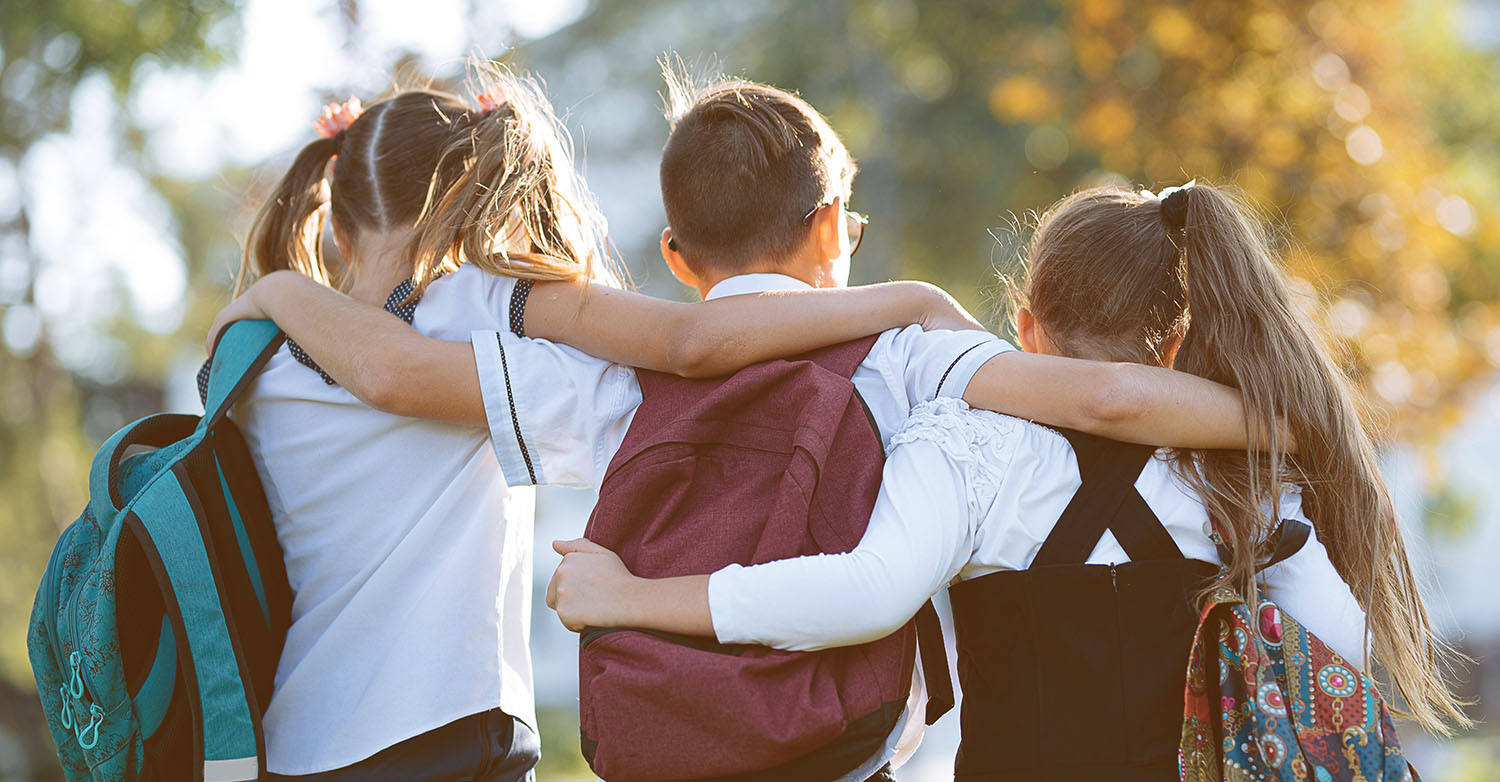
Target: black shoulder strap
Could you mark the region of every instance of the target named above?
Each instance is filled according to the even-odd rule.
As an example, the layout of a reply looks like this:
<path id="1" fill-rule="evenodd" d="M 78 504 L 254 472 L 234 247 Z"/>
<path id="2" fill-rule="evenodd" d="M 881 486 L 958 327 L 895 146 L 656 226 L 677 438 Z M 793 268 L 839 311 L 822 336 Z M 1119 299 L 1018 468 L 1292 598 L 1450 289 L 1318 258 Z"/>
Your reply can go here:
<path id="1" fill-rule="evenodd" d="M 939 617 L 933 602 L 929 600 L 918 612 L 915 618 L 918 648 L 928 697 L 924 718 L 927 725 L 931 725 L 954 707 L 956 698 L 948 665 L 947 653 Z"/>
<path id="2" fill-rule="evenodd" d="M 1260 572 L 1284 561 L 1299 552 L 1311 536 L 1311 528 L 1307 523 L 1296 519 L 1283 519 L 1262 545 L 1260 551 L 1266 558 L 1257 564 L 1256 571 Z M 1221 562 L 1229 562 L 1230 554 L 1228 547 L 1221 543 L 1216 545 Z"/>
<path id="3" fill-rule="evenodd" d="M 1140 561 L 1183 558 L 1180 550 L 1146 503 L 1134 489 L 1134 482 L 1154 452 L 1151 447 L 1122 443 L 1076 431 L 1059 429 L 1059 433 L 1068 439 L 1077 459 L 1082 484 L 1044 542 L 1032 564 L 1036 566 L 1084 563 L 1106 530 L 1110 530 L 1132 561 Z"/>

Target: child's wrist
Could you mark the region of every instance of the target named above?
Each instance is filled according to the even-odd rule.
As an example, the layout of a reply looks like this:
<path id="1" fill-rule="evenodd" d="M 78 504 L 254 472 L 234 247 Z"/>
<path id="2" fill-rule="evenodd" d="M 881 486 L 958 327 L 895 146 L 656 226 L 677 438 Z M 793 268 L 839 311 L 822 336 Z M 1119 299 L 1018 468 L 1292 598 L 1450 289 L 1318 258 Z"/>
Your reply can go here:
<path id="1" fill-rule="evenodd" d="M 616 625 L 635 626 L 650 625 L 650 608 L 653 604 L 656 580 L 630 575 L 620 586 L 619 592 L 620 598 Z"/>

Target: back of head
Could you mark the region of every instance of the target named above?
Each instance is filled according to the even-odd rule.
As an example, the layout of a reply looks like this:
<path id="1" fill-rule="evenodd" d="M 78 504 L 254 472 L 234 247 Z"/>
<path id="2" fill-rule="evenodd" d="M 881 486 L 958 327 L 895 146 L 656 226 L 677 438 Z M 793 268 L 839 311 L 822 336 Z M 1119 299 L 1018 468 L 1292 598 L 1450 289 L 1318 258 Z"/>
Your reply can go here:
<path id="1" fill-rule="evenodd" d="M 321 237 L 326 212 L 336 226 L 357 248 L 361 234 L 399 232 L 407 236 L 416 296 L 437 276 L 467 261 L 496 274 L 535 279 L 569 279 L 593 275 L 596 261 L 604 261 L 604 218 L 573 166 L 570 140 L 535 82 L 492 64 L 477 64 L 477 96 L 472 103 L 447 93 L 423 89 L 403 90 L 360 111 L 356 100 L 346 105 L 341 123 L 322 129 L 328 134 L 304 147 L 255 218 L 247 242 L 237 290 L 257 277 L 279 269 L 293 269 L 332 285 L 332 275 L 321 254 Z M 528 250 L 508 253 L 503 245 L 520 240 Z"/>
<path id="2" fill-rule="evenodd" d="M 812 210 L 840 196 L 847 201 L 856 167 L 844 146 L 823 117 L 801 97 L 768 85 L 736 79 L 719 78 L 697 85 L 677 67 L 663 63 L 667 87 L 667 115 L 672 127 L 660 164 L 660 181 L 666 213 L 678 251 L 695 271 L 734 274 L 760 261 L 778 262 L 790 257 L 808 233 L 804 218 Z"/>
<path id="3" fill-rule="evenodd" d="M 1376 657 L 1403 695 L 1414 716 L 1430 729 L 1444 730 L 1444 721 L 1467 722 L 1444 678 L 1449 649 L 1435 642 L 1379 465 L 1374 440 L 1362 421 L 1356 392 L 1333 357 L 1328 339 L 1294 301 L 1266 229 L 1247 200 L 1212 185 L 1197 183 L 1163 196 L 1099 187 L 1067 197 L 1042 215 L 1030 246 L 1030 278 L 1023 295 L 1037 320 L 1063 348 L 1086 346 L 1112 359 L 1163 365 L 1168 337 L 1181 336 L 1174 367 L 1236 388 L 1244 398 L 1250 447 L 1246 452 L 1190 451 L 1180 453 L 1181 473 L 1202 498 L 1231 550 L 1226 578 L 1248 592 L 1253 581 L 1257 547 L 1278 520 L 1267 513 L 1288 474 L 1303 485 L 1303 504 L 1334 564 L 1368 614 Z M 1285 457 L 1277 422 L 1284 422 L 1299 447 L 1294 460 Z"/>

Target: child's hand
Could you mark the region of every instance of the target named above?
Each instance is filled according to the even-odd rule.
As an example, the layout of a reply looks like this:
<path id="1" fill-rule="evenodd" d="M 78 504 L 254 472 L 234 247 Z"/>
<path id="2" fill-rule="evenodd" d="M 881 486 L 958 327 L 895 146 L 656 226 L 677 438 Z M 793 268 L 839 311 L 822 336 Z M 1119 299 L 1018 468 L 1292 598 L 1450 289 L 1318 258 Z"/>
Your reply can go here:
<path id="1" fill-rule="evenodd" d="M 217 315 L 210 329 L 206 344 L 206 353 L 211 354 L 222 331 L 235 321 L 261 319 L 270 319 L 259 305 L 256 299 L 257 290 L 262 284 L 258 281 L 222 309 Z"/>
<path id="2" fill-rule="evenodd" d="M 954 299 L 945 291 L 937 286 L 921 283 L 928 292 L 929 300 L 920 323 L 924 331 L 940 330 L 975 330 L 986 331 L 985 327 L 976 320 Z"/>
<path id="3" fill-rule="evenodd" d="M 637 580 L 614 552 L 584 538 L 553 542 L 553 549 L 564 556 L 547 587 L 546 604 L 555 610 L 563 624 L 576 633 L 586 627 L 608 627 L 626 624 L 625 613 L 629 604 L 628 587 Z"/>

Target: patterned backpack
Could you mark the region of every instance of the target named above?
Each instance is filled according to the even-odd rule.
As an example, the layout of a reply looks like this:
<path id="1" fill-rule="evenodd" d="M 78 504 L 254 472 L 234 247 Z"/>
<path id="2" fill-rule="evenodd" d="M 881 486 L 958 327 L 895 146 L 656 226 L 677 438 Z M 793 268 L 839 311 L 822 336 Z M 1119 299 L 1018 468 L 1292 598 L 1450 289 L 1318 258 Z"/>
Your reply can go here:
<path id="1" fill-rule="evenodd" d="M 1181 779 L 1185 782 L 1343 782 L 1347 780 L 1406 782 L 1420 779 L 1405 759 L 1388 710 L 1371 679 L 1350 664 L 1264 596 L 1255 611 L 1235 589 L 1223 585 L 1213 592 L 1203 611 L 1190 655 L 1180 756 Z M 1284 521 L 1270 543 L 1274 554 L 1260 569 L 1268 568 L 1297 552 L 1309 537 L 1310 529 L 1301 521 Z M 1222 560 L 1228 561 L 1218 533 Z"/>
<path id="2" fill-rule="evenodd" d="M 37 593 L 27 640 L 42 706 L 64 771 L 69 781 L 147 779 L 234 782 L 264 778 L 264 743 L 260 725 L 290 617 L 291 594 L 263 490 L 241 433 L 225 414 L 284 339 L 270 321 L 245 321 L 227 328 L 214 352 L 204 416 L 162 414 L 145 417 L 117 431 L 97 452 L 90 474 L 90 500 L 81 517 L 62 532 Z M 148 453 L 127 453 L 133 447 L 155 448 Z"/>

